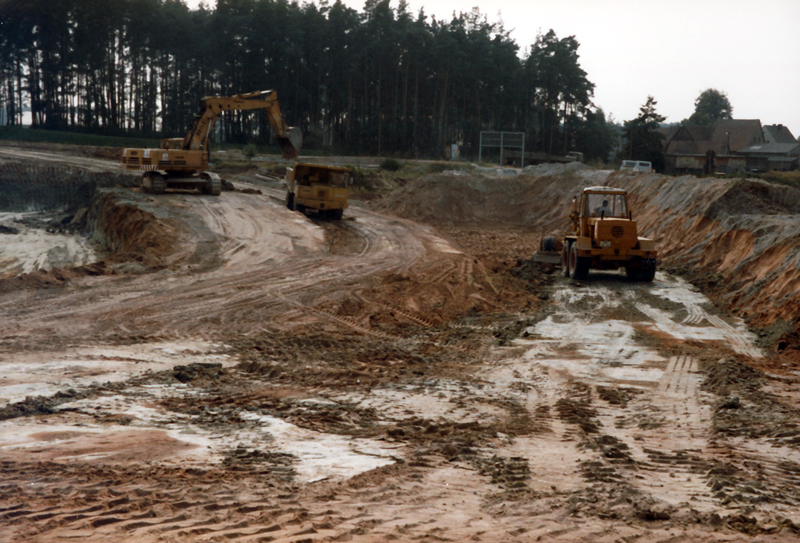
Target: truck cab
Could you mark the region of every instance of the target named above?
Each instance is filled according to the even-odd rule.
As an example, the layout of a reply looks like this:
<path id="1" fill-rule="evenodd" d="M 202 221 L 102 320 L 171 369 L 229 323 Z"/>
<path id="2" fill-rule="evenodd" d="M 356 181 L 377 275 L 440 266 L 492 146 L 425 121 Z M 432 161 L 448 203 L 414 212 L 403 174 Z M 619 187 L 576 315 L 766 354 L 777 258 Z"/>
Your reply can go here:
<path id="1" fill-rule="evenodd" d="M 342 219 L 344 210 L 348 207 L 348 188 L 352 183 L 352 171 L 347 168 L 303 163 L 299 163 L 292 168 L 288 168 L 285 179 L 287 189 L 286 204 L 289 209 L 303 213 L 313 209 L 321 216 L 334 219 Z"/>

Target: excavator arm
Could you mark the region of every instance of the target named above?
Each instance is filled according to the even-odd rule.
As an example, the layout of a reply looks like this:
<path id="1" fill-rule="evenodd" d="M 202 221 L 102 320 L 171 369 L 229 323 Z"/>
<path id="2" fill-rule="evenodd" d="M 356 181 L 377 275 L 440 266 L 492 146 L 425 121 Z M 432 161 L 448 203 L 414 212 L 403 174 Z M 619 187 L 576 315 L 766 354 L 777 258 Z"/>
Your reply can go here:
<path id="1" fill-rule="evenodd" d="M 185 150 L 199 150 L 208 151 L 208 136 L 216 120 L 222 112 L 232 110 L 240 111 L 245 110 L 264 109 L 267 114 L 272 131 L 281 148 L 284 158 L 291 159 L 298 156 L 302 142 L 302 136 L 299 129 L 287 126 L 281 116 L 276 90 L 269 90 L 225 97 L 204 97 L 201 101 L 201 111 L 196 115 L 191 128 L 184 138 L 181 147 Z"/>

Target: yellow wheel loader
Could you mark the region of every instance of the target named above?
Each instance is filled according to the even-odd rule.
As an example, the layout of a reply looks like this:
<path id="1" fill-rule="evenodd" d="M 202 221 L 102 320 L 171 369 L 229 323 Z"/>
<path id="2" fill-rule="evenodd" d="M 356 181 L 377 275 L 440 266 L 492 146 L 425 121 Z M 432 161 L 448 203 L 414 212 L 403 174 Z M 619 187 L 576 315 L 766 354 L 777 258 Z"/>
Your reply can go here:
<path id="1" fill-rule="evenodd" d="M 285 181 L 287 188 L 286 205 L 290 209 L 304 213 L 310 210 L 315 210 L 319 216 L 338 220 L 342 218 L 344 210 L 348 207 L 348 186 L 352 184 L 352 170 L 346 168 L 314 164 L 298 163 L 292 168 L 287 169 Z"/>
<path id="2" fill-rule="evenodd" d="M 569 216 L 571 224 L 562 241 L 546 236 L 542 241 L 540 250 L 533 254 L 534 261 L 554 263 L 560 260 L 563 274 L 574 279 L 586 279 L 590 269 L 608 270 L 624 267 L 628 278 L 634 281 L 653 281 L 656 270 L 657 249 L 653 240 L 638 236 L 637 225 L 628 206 L 626 190 L 600 186 L 584 188 L 579 198 L 573 198 L 573 210 Z"/>
<path id="3" fill-rule="evenodd" d="M 195 117 L 191 128 L 185 137 L 162 139 L 158 149 L 124 149 L 122 163 L 125 170 L 143 170 L 142 185 L 144 192 L 160 194 L 167 188 L 199 189 L 207 194 L 220 195 L 222 188 L 221 178 L 208 170 L 210 152 L 208 136 L 218 116 L 225 111 L 265 109 L 272 131 L 279 144 L 284 158 L 290 159 L 298 157 L 303 138 L 299 129 L 287 126 L 282 119 L 276 91 L 270 90 L 227 97 L 206 97 L 201 100 L 201 110 Z"/>

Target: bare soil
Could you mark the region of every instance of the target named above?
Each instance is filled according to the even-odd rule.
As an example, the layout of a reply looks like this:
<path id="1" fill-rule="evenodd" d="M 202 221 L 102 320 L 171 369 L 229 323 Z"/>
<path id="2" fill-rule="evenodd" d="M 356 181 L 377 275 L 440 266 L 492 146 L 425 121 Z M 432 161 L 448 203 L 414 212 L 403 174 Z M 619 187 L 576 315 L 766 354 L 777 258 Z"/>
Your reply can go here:
<path id="1" fill-rule="evenodd" d="M 0 295 L 0 538 L 4 541 L 487 541 L 796 541 L 800 535 L 800 379 L 797 200 L 793 189 L 750 180 L 703 180 L 576 170 L 531 172 L 513 178 L 441 173 L 408 182 L 387 197 L 354 202 L 341 222 L 306 217 L 285 208 L 281 186 L 247 167 L 222 172 L 235 189 L 214 197 L 175 190 L 159 196 L 143 194 L 112 162 L 62 149 L 0 147 L 0 182 L 10 203 L 0 210 L 3 241 L 28 236 L 1 260 Z M 558 269 L 528 260 L 541 236 L 562 230 L 571 197 L 582 187 L 598 184 L 627 188 L 642 231 L 656 238 L 662 251 L 661 270 L 652 284 L 630 283 L 618 272 L 592 273 L 586 282 L 568 281 Z M 92 253 L 69 244 L 80 237 Z"/>

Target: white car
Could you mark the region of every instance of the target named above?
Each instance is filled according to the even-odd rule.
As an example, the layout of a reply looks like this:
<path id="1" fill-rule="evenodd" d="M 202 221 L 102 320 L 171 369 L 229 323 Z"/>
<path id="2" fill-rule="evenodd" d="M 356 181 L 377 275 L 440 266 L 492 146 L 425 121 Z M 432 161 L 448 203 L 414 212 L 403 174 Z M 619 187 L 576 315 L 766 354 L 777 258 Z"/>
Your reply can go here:
<path id="1" fill-rule="evenodd" d="M 620 167 L 620 171 L 630 171 L 638 173 L 652 173 L 652 166 L 650 162 L 644 161 L 624 160 Z"/>

